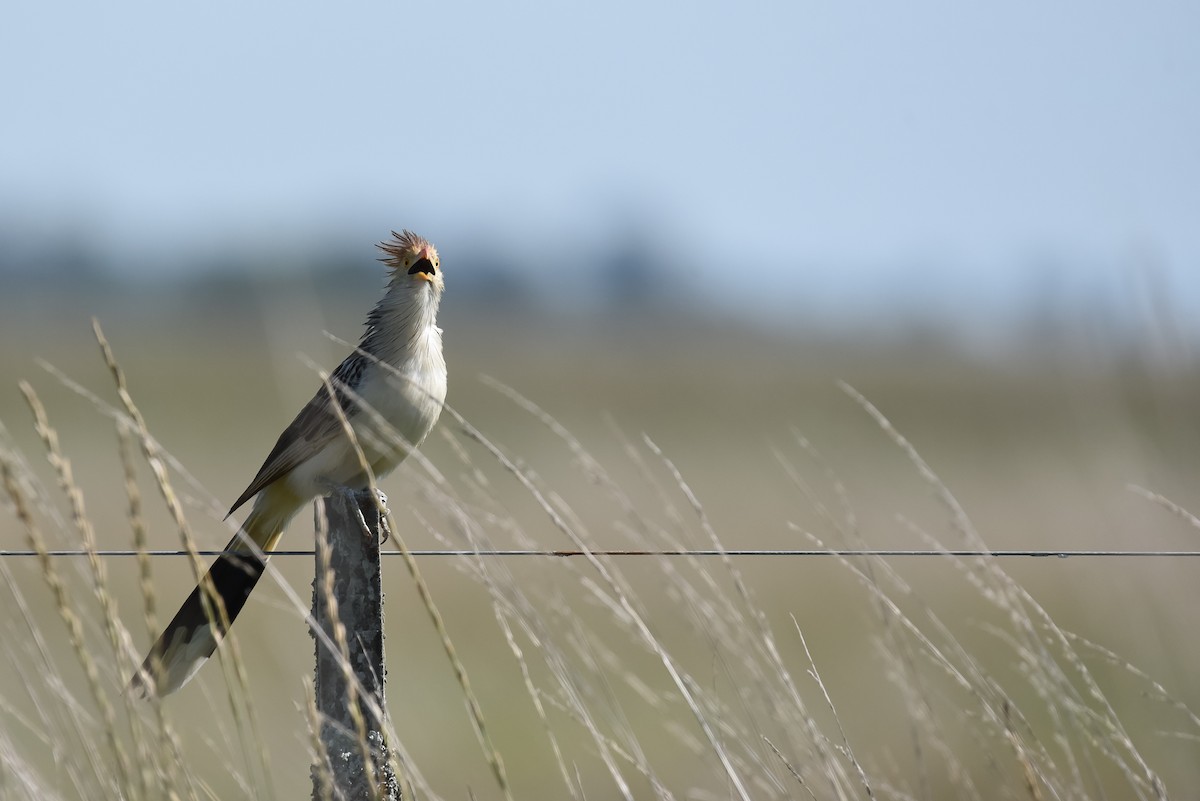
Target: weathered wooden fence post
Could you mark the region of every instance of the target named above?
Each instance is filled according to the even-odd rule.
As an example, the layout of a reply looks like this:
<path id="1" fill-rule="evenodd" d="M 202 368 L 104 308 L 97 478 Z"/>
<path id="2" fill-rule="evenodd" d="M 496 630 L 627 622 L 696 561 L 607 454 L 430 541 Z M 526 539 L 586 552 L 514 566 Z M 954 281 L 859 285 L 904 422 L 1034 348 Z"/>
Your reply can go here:
<path id="1" fill-rule="evenodd" d="M 316 647 L 315 695 L 326 765 L 313 766 L 313 799 L 317 801 L 330 797 L 347 801 L 400 801 L 399 785 L 389 763 L 384 721 L 380 719 L 385 706 L 385 673 L 379 540 L 381 523 L 376 503 L 368 492 L 355 496 L 330 496 L 316 503 L 316 567 L 313 598 L 313 616 L 324 637 L 314 632 Z"/>

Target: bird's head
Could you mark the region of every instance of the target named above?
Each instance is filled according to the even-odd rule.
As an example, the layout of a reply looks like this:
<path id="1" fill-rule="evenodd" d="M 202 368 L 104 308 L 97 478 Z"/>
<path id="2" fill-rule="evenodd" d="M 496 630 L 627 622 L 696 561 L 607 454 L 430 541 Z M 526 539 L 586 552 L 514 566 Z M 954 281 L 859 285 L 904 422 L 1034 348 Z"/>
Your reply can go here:
<path id="1" fill-rule="evenodd" d="M 430 291 L 439 296 L 444 287 L 438 252 L 427 240 L 407 230 L 400 233 L 392 232 L 392 239 L 376 246 L 385 254 L 379 260 L 392 270 L 392 283 L 406 283 L 414 291 Z"/>

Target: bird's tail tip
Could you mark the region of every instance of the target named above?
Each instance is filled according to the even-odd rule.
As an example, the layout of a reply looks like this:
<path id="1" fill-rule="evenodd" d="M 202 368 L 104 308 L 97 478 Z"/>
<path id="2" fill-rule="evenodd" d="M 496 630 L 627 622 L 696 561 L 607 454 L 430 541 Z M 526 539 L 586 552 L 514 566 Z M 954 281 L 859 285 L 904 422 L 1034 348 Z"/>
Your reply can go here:
<path id="1" fill-rule="evenodd" d="M 217 642 L 209 625 L 205 624 L 195 628 L 188 629 L 181 627 L 169 629 L 151 651 L 142 665 L 129 680 L 125 690 L 126 695 L 147 700 L 164 697 L 178 691 L 191 680 L 216 649 Z M 169 644 L 163 648 L 164 640 Z"/>
<path id="2" fill-rule="evenodd" d="M 153 679 L 144 668 L 139 668 L 128 681 L 123 691 L 123 695 L 140 700 L 147 701 L 158 696 Z"/>

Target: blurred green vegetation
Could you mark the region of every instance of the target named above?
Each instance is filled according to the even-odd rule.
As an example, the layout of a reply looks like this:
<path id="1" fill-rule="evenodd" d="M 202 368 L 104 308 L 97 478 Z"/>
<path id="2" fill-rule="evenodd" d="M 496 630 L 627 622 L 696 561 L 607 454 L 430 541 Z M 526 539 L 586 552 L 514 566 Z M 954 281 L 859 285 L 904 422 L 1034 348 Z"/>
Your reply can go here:
<path id="1" fill-rule="evenodd" d="M 676 464 L 728 547 L 809 547 L 796 528 L 830 536 L 819 510 L 787 472 L 795 469 L 831 509 L 848 500 L 864 543 L 879 547 L 923 547 L 917 528 L 959 546 L 937 499 L 906 457 L 836 384 L 845 379 L 887 415 L 955 494 L 992 548 L 1196 549 L 1199 533 L 1126 488 L 1136 483 L 1200 512 L 1200 376 L 1187 360 L 1162 360 L 1139 343 L 1075 337 L 1072 345 L 1028 331 L 1027 347 L 980 353 L 919 330 L 859 340 L 797 327 L 781 334 L 678 305 L 602 306 L 583 313 L 491 299 L 486 291 L 457 294 L 451 273 L 442 318 L 451 376 L 449 403 L 550 486 L 603 544 L 626 545 L 610 503 L 564 445 L 537 421 L 479 378 L 485 374 L 515 389 L 562 422 L 640 503 L 683 531 L 691 512 L 659 465 L 648 470 L 662 482 L 664 495 L 642 474 L 625 446 L 647 436 Z M 130 545 L 114 425 L 36 364 L 42 358 L 111 403 L 116 397 L 91 335 L 90 317 L 101 320 L 153 434 L 215 498 L 188 491 L 192 521 L 201 544 L 217 548 L 228 537 L 217 512 L 242 490 L 279 432 L 317 385 L 301 354 L 329 369 L 346 351 L 322 333 L 354 341 L 381 280 L 371 272 L 151 284 L 97 279 L 86 293 L 47 282 L 0 297 L 0 421 L 49 487 L 54 485 L 15 383 L 22 377 L 36 386 L 74 464 L 103 548 Z M 1193 673 L 1200 655 L 1193 624 L 1199 561 L 1160 559 L 1009 560 L 1002 565 L 1065 627 L 1125 657 L 1195 709 L 1200 704 Z M 870 600 L 836 561 L 823 559 L 742 560 L 739 564 L 800 675 L 807 666 L 792 636 L 792 615 L 802 629 L 860 757 L 905 773 L 907 720 L 883 677 L 872 637 L 878 628 Z M 400 735 L 431 782 L 452 797 L 495 797 L 450 672 L 399 561 L 387 563 L 390 705 Z M 448 559 L 422 563 L 477 688 L 520 795 L 537 798 L 552 773 L 540 731 L 483 590 Z M 237 623 L 281 798 L 307 793 L 302 679 L 311 672 L 312 642 L 273 586 Z M 1010 652 L 986 634 L 988 611 L 950 564 L 931 560 L 894 560 L 895 567 L 999 676 L 1015 669 Z M 1188 788 L 1200 780 L 1194 740 L 1160 734 L 1184 727 L 1118 670 L 1096 663 L 1122 714 L 1169 787 Z M 190 761 L 214 761 L 206 775 L 219 796 L 230 788 L 220 766 L 229 756 L 213 719 L 229 717 L 220 700 L 220 671 L 213 667 L 169 704 Z M 568 546 L 519 487 L 477 449 L 466 466 L 447 437 L 435 434 L 422 452 L 453 484 L 470 470 L 481 470 L 534 540 L 547 547 Z M 410 547 L 439 545 L 418 521 L 438 518 L 410 465 L 383 483 Z M 649 563 L 624 565 L 659 636 L 702 666 L 708 649 L 669 617 L 655 618 L 662 573 Z M 41 633 L 56 653 L 68 653 L 36 563 L 9 561 L 12 574 L 32 600 Z M 185 560 L 156 561 L 160 619 L 170 614 L 192 584 Z M 113 560 L 109 566 L 129 626 L 143 646 L 134 562 Z M 507 564 L 520 580 L 578 594 L 552 561 Z M 175 547 L 178 539 L 144 474 L 153 546 Z M 687 785 L 688 755 L 664 740 L 665 775 Z M 304 597 L 312 576 L 309 560 L 288 559 L 282 572 Z M 630 642 L 607 643 L 655 677 L 654 660 Z M 302 516 L 284 538 L 284 547 L 310 547 L 310 526 Z M 0 516 L 0 548 L 25 547 L 14 520 Z M 25 675 L 2 669 L 0 697 L 11 698 Z M 600 776 L 598 765 L 581 766 L 585 779 Z M 716 664 L 708 673 L 715 687 L 723 680 Z M 601 612 L 586 625 L 605 630 Z M 656 714 L 631 703 L 633 716 Z"/>

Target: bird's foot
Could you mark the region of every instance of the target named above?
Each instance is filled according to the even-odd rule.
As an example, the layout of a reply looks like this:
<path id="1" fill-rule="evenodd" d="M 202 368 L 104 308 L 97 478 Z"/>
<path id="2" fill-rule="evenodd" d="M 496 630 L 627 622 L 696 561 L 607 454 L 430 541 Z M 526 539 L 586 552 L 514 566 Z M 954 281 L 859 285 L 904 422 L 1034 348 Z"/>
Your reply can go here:
<path id="1" fill-rule="evenodd" d="M 342 485 L 329 483 L 330 493 L 338 497 L 352 509 L 365 536 L 372 537 L 377 529 L 382 534 L 380 544 L 386 542 L 391 534 L 388 520 L 387 495 L 376 487 L 373 494 L 370 489 L 360 490 Z M 366 514 L 374 514 L 377 525 L 373 527 L 368 524 Z"/>
<path id="2" fill-rule="evenodd" d="M 391 535 L 389 519 L 386 509 L 384 509 L 379 516 L 379 529 L 381 533 L 381 537 L 379 543 L 381 546 L 389 540 Z"/>
<path id="3" fill-rule="evenodd" d="M 381 545 L 387 542 L 391 535 L 389 521 L 389 511 L 387 505 L 388 499 L 386 494 L 381 489 L 375 488 L 375 498 L 371 498 L 369 489 L 359 495 L 366 499 L 367 506 L 377 514 L 377 527 L 381 534 L 379 544 Z"/>

